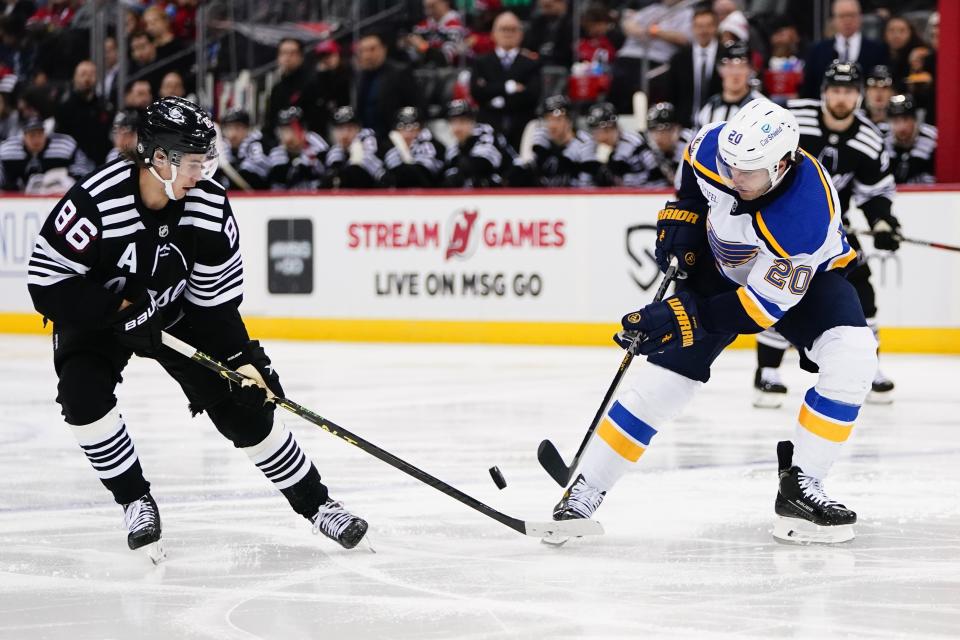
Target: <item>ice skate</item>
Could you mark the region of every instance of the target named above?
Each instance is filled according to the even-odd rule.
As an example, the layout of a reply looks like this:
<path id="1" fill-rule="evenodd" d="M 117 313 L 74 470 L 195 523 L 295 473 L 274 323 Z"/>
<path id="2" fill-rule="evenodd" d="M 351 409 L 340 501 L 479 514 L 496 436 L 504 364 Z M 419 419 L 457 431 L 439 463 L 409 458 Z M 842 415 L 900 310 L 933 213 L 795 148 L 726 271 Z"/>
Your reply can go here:
<path id="1" fill-rule="evenodd" d="M 890 404 L 894 401 L 892 392 L 895 387 L 894 383 L 879 369 L 878 369 L 874 377 L 871 388 L 866 400 L 869 404 Z"/>
<path id="2" fill-rule="evenodd" d="M 566 490 L 561 500 L 554 508 L 552 517 L 556 521 L 590 518 L 603 501 L 606 493 L 588 484 L 580 473 L 573 484 Z M 561 545 L 568 540 L 569 536 L 551 535 L 542 539 L 544 543 L 556 545 Z"/>
<path id="3" fill-rule="evenodd" d="M 124 511 L 124 521 L 128 531 L 128 547 L 132 550 L 143 549 L 154 564 L 158 564 L 166 558 L 161 538 L 161 522 L 157 505 L 149 493 L 136 501 L 123 505 Z"/>
<path id="4" fill-rule="evenodd" d="M 756 370 L 754 382 L 755 396 L 753 406 L 757 408 L 777 408 L 781 407 L 787 392 L 787 388 L 783 383 L 781 379 L 777 368 L 769 367 L 763 367 Z"/>
<path id="5" fill-rule="evenodd" d="M 368 528 L 368 522 L 350 513 L 344 509 L 341 503 L 328 498 L 311 520 L 313 524 L 313 533 L 322 533 L 342 546 L 347 549 L 352 549 L 362 540 Z"/>
<path id="6" fill-rule="evenodd" d="M 797 543 L 837 543 L 854 539 L 853 524 L 857 521 L 856 513 L 826 495 L 819 479 L 807 475 L 798 467 L 792 465 L 793 445 L 789 440 L 778 443 L 779 479 L 779 489 L 775 503 L 777 518 L 773 532 L 775 538 L 782 541 Z"/>

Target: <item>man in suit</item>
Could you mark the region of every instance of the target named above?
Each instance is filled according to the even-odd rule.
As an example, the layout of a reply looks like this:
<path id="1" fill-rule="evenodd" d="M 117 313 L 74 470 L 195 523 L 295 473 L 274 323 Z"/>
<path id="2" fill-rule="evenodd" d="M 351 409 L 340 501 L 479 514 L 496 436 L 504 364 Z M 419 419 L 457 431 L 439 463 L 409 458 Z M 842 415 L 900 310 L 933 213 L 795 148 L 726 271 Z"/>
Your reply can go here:
<path id="1" fill-rule="evenodd" d="M 717 37 L 718 29 L 717 16 L 710 7 L 706 6 L 696 9 L 693 18 L 693 44 L 684 47 L 670 59 L 669 82 L 670 101 L 675 105 L 678 121 L 684 127 L 690 127 L 695 116 L 706 102 L 709 97 L 722 91 L 721 80 L 716 68 L 718 45 Z"/>
<path id="2" fill-rule="evenodd" d="M 362 128 L 372 129 L 379 138 L 385 138 L 392 128 L 394 115 L 404 106 L 421 106 L 421 101 L 414 78 L 409 69 L 387 58 L 387 49 L 384 38 L 380 33 L 371 32 L 360 38 L 356 47 L 356 64 L 359 73 L 355 78 L 357 89 L 357 106 L 356 115 Z"/>
<path id="3" fill-rule="evenodd" d="M 530 51 L 520 49 L 523 33 L 520 21 L 514 13 L 506 12 L 499 15 L 494 22 L 492 32 L 495 50 L 476 59 L 471 77 L 471 94 L 479 106 L 478 119 L 502 133 L 514 148 L 519 148 L 521 136 L 527 123 L 534 118 L 541 91 L 540 63 Z"/>
<path id="4" fill-rule="evenodd" d="M 889 64 L 889 53 L 885 44 L 865 37 L 861 34 L 862 16 L 859 0 L 834 0 L 832 4 L 832 20 L 836 34 L 833 38 L 822 40 L 811 47 L 808 53 L 805 65 L 805 75 L 802 94 L 806 98 L 819 98 L 821 81 L 826 70 L 835 59 L 844 62 L 857 62 L 863 70 L 870 70 L 876 66 Z"/>

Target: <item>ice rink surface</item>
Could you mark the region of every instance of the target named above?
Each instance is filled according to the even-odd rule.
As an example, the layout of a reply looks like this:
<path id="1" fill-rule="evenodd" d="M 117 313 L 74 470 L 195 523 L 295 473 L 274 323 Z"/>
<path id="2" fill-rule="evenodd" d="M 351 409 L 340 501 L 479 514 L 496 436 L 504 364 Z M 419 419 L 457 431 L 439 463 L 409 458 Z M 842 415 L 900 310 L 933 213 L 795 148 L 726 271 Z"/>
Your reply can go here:
<path id="1" fill-rule="evenodd" d="M 121 510 L 99 483 L 60 418 L 47 338 L 1 336 L 3 398 L 0 434 L 0 639 L 360 638 L 957 638 L 960 626 L 960 357 L 886 355 L 881 364 L 898 385 L 893 406 L 865 406 L 845 456 L 826 483 L 829 493 L 860 513 L 856 541 L 835 547 L 787 547 L 772 540 L 776 440 L 789 438 L 802 394 L 814 381 L 790 356 L 782 371 L 791 391 L 783 410 L 752 409 L 753 353 L 737 350 L 720 356 L 713 379 L 678 423 L 661 431 L 642 460 L 608 497 L 598 514 L 607 535 L 552 548 L 525 538 L 285 412 L 279 412 L 312 456 L 334 496 L 370 521 L 373 547 L 346 551 L 315 535 L 246 459 L 203 418 L 191 419 L 178 388 L 153 362 L 134 359 L 119 390 L 120 406 L 161 510 L 169 560 L 158 568 L 126 547 Z M 614 348 L 581 348 L 325 344 L 266 342 L 288 396 L 510 515 L 545 520 L 562 492 L 535 462 L 537 443 L 549 436 L 570 459 L 621 357 Z M 509 485 L 498 492 L 486 471 L 496 463 Z"/>

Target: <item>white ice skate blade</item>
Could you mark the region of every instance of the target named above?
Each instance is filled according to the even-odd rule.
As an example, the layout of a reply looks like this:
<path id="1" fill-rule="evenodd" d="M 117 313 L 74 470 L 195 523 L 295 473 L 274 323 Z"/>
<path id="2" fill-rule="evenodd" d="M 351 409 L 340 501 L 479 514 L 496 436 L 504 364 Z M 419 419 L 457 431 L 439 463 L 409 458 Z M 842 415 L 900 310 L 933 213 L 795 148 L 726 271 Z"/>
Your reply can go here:
<path id="1" fill-rule="evenodd" d="M 604 531 L 602 526 L 598 521 L 586 519 L 567 520 L 543 522 L 525 522 L 525 535 L 542 538 L 562 538 L 579 537 L 593 535 L 602 535 Z"/>
<path id="2" fill-rule="evenodd" d="M 154 565 L 158 565 L 167 559 L 167 556 L 163 544 L 163 540 L 161 539 L 156 542 L 146 545 L 137 550 L 144 552 Z"/>
<path id="3" fill-rule="evenodd" d="M 775 409 L 781 407 L 786 396 L 786 394 L 765 392 L 757 390 L 755 393 L 753 404 L 754 408 L 768 408 Z"/>
<path id="4" fill-rule="evenodd" d="M 893 403 L 894 399 L 892 391 L 884 392 L 876 392 L 871 390 L 868 394 L 866 400 L 867 404 L 884 405 L 888 405 Z"/>
<path id="5" fill-rule="evenodd" d="M 853 525 L 820 526 L 802 519 L 781 516 L 777 516 L 774 526 L 773 533 L 774 538 L 780 541 L 795 544 L 833 544 L 847 542 L 855 538 Z"/>

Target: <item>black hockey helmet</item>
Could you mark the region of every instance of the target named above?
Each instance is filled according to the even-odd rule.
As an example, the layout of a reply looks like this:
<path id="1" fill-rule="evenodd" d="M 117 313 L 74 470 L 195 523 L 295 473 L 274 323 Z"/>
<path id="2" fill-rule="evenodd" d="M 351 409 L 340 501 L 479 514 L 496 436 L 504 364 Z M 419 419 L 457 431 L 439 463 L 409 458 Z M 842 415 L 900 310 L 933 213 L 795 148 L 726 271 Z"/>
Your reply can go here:
<path id="1" fill-rule="evenodd" d="M 229 124 L 238 124 L 249 127 L 251 123 L 251 119 L 249 114 L 246 110 L 240 109 L 232 109 L 223 116 L 220 121 L 221 126 L 225 126 Z"/>
<path id="2" fill-rule="evenodd" d="M 463 99 L 456 99 L 447 104 L 446 115 L 448 119 L 457 118 L 465 118 L 476 119 L 476 111 L 470 101 Z"/>
<path id="3" fill-rule="evenodd" d="M 135 131 L 138 129 L 141 113 L 141 111 L 137 109 L 123 109 L 125 110 L 118 111 L 114 117 L 112 125 L 114 129 L 127 129 L 131 131 Z"/>
<path id="4" fill-rule="evenodd" d="M 348 106 L 341 106 L 333 113 L 333 120 L 334 126 L 340 126 L 350 124 L 354 124 L 359 125 L 359 119 L 352 107 Z"/>
<path id="5" fill-rule="evenodd" d="M 658 102 L 649 109 L 647 115 L 647 126 L 648 130 L 657 130 L 667 128 L 679 124 L 679 122 L 674 105 L 669 102 Z"/>
<path id="6" fill-rule="evenodd" d="M 183 154 L 201 154 L 212 158 L 216 158 L 216 134 L 212 120 L 207 112 L 198 105 L 183 98 L 169 96 L 156 101 L 149 105 L 140 119 L 137 128 L 138 138 L 136 153 L 138 159 L 144 166 L 152 166 L 154 152 L 159 149 L 165 153 L 173 165 L 179 165 Z"/>
<path id="7" fill-rule="evenodd" d="M 545 116 L 548 115 L 563 115 L 569 117 L 570 103 L 566 96 L 560 94 L 549 96 L 543 101 L 541 107 L 541 114 Z"/>
<path id="8" fill-rule="evenodd" d="M 827 69 L 824 74 L 821 89 L 822 90 L 832 86 L 850 86 L 862 91 L 862 74 L 860 66 L 854 62 L 841 62 L 838 60 L 834 60 Z"/>
<path id="9" fill-rule="evenodd" d="M 890 118 L 899 116 L 903 116 L 916 118 L 916 105 L 913 96 L 909 94 L 892 95 L 888 104 L 887 115 Z"/>
<path id="10" fill-rule="evenodd" d="M 590 107 L 586 117 L 586 121 L 589 128 L 617 127 L 618 116 L 615 108 L 611 103 L 605 102 L 601 102 Z"/>
<path id="11" fill-rule="evenodd" d="M 875 65 L 870 71 L 866 78 L 866 86 L 871 87 L 888 87 L 893 85 L 893 78 L 889 68 L 885 65 Z"/>
<path id="12" fill-rule="evenodd" d="M 396 128 L 405 127 L 422 126 L 422 119 L 419 110 L 413 106 L 405 106 L 398 110 L 394 119 L 394 127 Z"/>
<path id="13" fill-rule="evenodd" d="M 303 121 L 303 112 L 301 108 L 296 106 L 292 106 L 280 111 L 277 116 L 277 127 L 288 126 L 292 126 L 296 123 L 297 125 Z"/>
<path id="14" fill-rule="evenodd" d="M 751 54 L 749 46 L 747 42 L 741 41 L 728 40 L 721 44 L 717 54 L 717 58 L 720 63 L 736 61 L 741 61 L 749 63 Z"/>

